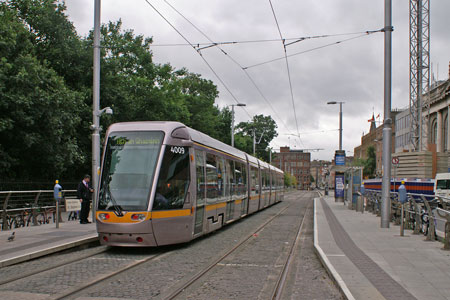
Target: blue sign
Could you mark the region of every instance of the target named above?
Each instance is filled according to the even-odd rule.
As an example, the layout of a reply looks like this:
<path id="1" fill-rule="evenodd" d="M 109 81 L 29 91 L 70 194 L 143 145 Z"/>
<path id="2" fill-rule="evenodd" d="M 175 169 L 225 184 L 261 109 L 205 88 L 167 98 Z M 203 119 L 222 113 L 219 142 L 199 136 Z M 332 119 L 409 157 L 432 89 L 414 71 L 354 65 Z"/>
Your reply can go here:
<path id="1" fill-rule="evenodd" d="M 336 198 L 341 197 L 343 198 L 344 196 L 344 174 L 340 175 L 336 175 L 335 178 L 335 196 Z"/>
<path id="2" fill-rule="evenodd" d="M 345 166 L 345 155 L 337 154 L 335 156 L 335 164 L 336 166 L 340 165 Z"/>

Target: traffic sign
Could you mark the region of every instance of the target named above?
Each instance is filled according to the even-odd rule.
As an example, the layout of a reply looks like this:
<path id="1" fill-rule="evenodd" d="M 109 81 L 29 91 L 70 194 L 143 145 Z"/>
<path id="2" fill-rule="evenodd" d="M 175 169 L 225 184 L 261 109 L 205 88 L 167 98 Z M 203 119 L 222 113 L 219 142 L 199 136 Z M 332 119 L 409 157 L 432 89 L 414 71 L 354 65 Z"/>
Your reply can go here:
<path id="1" fill-rule="evenodd" d="M 396 165 L 399 164 L 399 158 L 397 157 L 392 157 L 392 164 Z"/>

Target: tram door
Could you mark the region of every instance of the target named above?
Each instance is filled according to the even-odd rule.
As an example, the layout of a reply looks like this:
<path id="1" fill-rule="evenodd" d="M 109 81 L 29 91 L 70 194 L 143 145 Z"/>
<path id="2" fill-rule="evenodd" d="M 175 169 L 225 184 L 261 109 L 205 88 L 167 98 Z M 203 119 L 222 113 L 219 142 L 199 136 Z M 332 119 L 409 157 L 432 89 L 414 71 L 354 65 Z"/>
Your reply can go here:
<path id="1" fill-rule="evenodd" d="M 195 153 L 196 184 L 195 218 L 194 229 L 194 236 L 203 232 L 203 227 L 205 211 L 206 184 L 205 175 L 205 159 L 204 155 L 205 155 L 204 151 L 196 150 Z"/>

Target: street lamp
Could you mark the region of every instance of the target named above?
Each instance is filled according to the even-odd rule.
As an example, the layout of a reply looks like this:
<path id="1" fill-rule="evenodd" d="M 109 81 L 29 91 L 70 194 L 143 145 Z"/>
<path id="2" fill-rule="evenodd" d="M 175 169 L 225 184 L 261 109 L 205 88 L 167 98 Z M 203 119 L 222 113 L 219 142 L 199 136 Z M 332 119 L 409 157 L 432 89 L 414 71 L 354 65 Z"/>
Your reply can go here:
<path id="1" fill-rule="evenodd" d="M 340 105 L 339 122 L 339 150 L 342 150 L 342 104 L 346 102 L 332 101 L 330 101 L 326 103 L 329 105 L 339 104 Z"/>
<path id="2" fill-rule="evenodd" d="M 237 104 L 233 104 L 229 106 L 232 106 L 232 119 L 231 136 L 231 146 L 234 147 L 234 106 L 238 106 L 243 107 L 247 105 L 243 103 L 239 103 Z"/>
<path id="3" fill-rule="evenodd" d="M 92 113 L 93 117 L 93 123 L 90 127 L 92 131 L 92 186 L 94 187 L 95 191 L 92 198 L 92 222 L 95 222 L 95 212 L 97 203 L 97 199 L 99 183 L 100 150 L 100 116 L 103 112 L 108 113 L 112 113 L 111 108 L 100 111 L 100 24 L 101 0 L 95 0 L 94 5 L 94 32 L 93 55 L 93 109 Z"/>

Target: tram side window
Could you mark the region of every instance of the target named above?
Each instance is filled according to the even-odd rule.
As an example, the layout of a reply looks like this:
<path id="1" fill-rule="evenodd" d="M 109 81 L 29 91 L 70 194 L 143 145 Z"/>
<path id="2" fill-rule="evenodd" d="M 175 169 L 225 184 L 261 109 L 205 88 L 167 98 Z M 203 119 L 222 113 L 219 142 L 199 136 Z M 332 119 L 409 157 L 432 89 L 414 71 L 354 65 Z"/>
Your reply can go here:
<path id="1" fill-rule="evenodd" d="M 158 210 L 179 209 L 183 207 L 189 184 L 190 171 L 189 164 L 189 148 L 167 145 L 165 151 L 161 167 L 157 185 L 153 207 L 153 210 Z"/>
<path id="2" fill-rule="evenodd" d="M 243 163 L 235 162 L 235 183 L 236 181 L 235 195 L 240 197 L 244 196 L 247 192 L 247 180 L 246 167 Z"/>
<path id="3" fill-rule="evenodd" d="M 204 158 L 204 152 L 202 151 L 196 150 L 196 171 L 197 199 L 197 205 L 198 205 L 204 202 L 205 194 L 205 184 L 206 184 L 205 180 L 204 165 L 205 167 Z"/>
<path id="4" fill-rule="evenodd" d="M 251 187 L 251 195 L 253 195 L 258 194 L 259 190 L 259 185 L 257 173 L 258 171 L 255 167 L 251 167 Z"/>
<path id="5" fill-rule="evenodd" d="M 235 176 L 234 165 L 234 161 L 230 160 L 227 160 L 226 162 L 226 166 L 228 177 L 228 192 L 227 192 L 229 197 L 227 198 L 231 198 L 234 194 L 235 184 Z"/>
<path id="6" fill-rule="evenodd" d="M 221 198 L 225 196 L 226 174 L 226 172 L 224 162 L 222 157 L 217 157 L 217 168 L 218 186 L 217 184 L 218 190 L 217 188 L 218 194 L 218 198 Z"/>
<path id="7" fill-rule="evenodd" d="M 231 163 L 235 166 L 233 168 L 234 176 L 234 180 L 233 187 L 232 192 L 233 190 L 233 196 L 239 196 L 241 192 L 240 189 L 242 182 L 242 174 L 241 170 L 240 163 L 236 162 Z"/>
<path id="8" fill-rule="evenodd" d="M 261 170 L 261 181 L 262 191 L 264 192 L 266 189 L 266 174 L 265 170 Z"/>
<path id="9" fill-rule="evenodd" d="M 206 198 L 209 199 L 213 199 L 217 198 L 218 192 L 218 176 L 216 158 L 214 155 L 207 153 L 206 158 L 206 187 L 207 193 Z"/>

